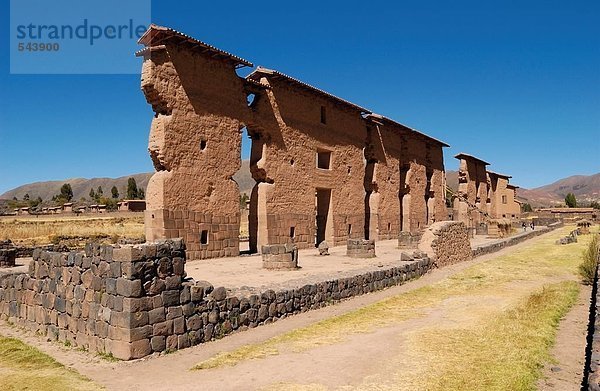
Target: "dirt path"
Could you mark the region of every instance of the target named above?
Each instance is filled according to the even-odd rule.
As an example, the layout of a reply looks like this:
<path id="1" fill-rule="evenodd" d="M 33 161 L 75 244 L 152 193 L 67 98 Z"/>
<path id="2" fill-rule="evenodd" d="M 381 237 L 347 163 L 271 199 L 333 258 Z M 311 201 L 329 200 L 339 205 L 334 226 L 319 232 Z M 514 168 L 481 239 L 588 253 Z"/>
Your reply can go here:
<path id="1" fill-rule="evenodd" d="M 362 389 L 398 389 L 396 384 L 403 384 L 408 389 L 415 389 L 412 384 L 428 366 L 416 364 L 423 360 L 410 349 L 410 337 L 430 327 L 449 328 L 473 323 L 504 307 L 508 307 L 527 292 L 553 279 L 542 278 L 535 284 L 519 284 L 508 290 L 492 292 L 488 295 L 454 297 L 425 309 L 420 316 L 386 327 L 377 328 L 371 332 L 355 334 L 338 343 L 318 346 L 302 352 L 284 351 L 277 355 L 258 360 L 246 360 L 233 367 L 225 367 L 191 372 L 191 367 L 221 352 L 234 350 L 240 347 L 265 341 L 272 337 L 357 309 L 384 299 L 439 282 L 477 264 L 514 252 L 553 234 L 549 233 L 490 255 L 479 257 L 472 261 L 436 270 L 418 280 L 382 291 L 358 297 L 333 306 L 298 315 L 222 339 L 170 354 L 151 357 L 136 361 L 111 363 L 91 354 L 66 348 L 59 344 L 46 342 L 42 337 L 27 334 L 5 325 L 0 325 L 0 334 L 16 336 L 33 345 L 109 389 L 120 390 L 166 389 L 170 390 L 209 389 L 229 390 L 280 389 L 293 389 L 292 384 L 303 384 L 295 389 L 307 389 L 306 385 L 314 385 L 310 389 L 319 389 L 355 387 Z M 562 366 L 565 375 L 576 372 L 576 364 Z M 578 308 L 579 312 L 572 315 L 574 325 L 579 321 L 585 308 Z M 564 352 L 557 352 L 559 362 L 571 360 L 570 356 L 559 356 Z M 571 333 L 565 331 L 564 343 L 568 345 Z M 403 375 L 397 375 L 399 368 L 404 368 Z"/>
<path id="2" fill-rule="evenodd" d="M 582 286 L 577 302 L 569 313 L 561 321 L 558 331 L 555 345 L 552 350 L 551 353 L 556 362 L 547 364 L 544 369 L 544 376 L 538 383 L 538 387 L 540 391 L 575 391 L 580 389 L 583 375 L 583 370 L 585 363 L 585 351 L 591 291 L 591 286 Z"/>

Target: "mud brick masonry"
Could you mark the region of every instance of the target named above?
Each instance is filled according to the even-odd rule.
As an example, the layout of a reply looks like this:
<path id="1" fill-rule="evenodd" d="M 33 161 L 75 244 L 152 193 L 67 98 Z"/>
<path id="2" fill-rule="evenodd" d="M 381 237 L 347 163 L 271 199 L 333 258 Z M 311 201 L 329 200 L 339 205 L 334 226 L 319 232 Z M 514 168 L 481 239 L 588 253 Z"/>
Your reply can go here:
<path id="1" fill-rule="evenodd" d="M 274 70 L 258 67 L 244 78 L 238 76 L 235 69 L 253 65 L 247 61 L 171 29 L 152 25 L 139 41 L 146 47 L 137 53 L 143 60 L 141 88 L 155 113 L 150 132 L 149 149 L 156 170 L 147 187 L 146 240 L 181 237 L 185 240 L 190 260 L 239 255 L 239 187 L 232 178 L 241 166 L 241 135 L 244 127 L 252 140 L 250 169 L 256 184 L 251 192 L 249 217 L 250 249 L 254 253 L 263 245 L 294 243 L 301 249 L 313 246 L 325 240 L 331 245 L 346 244 L 348 239 L 396 239 L 400 232 L 417 232 L 433 222 L 445 219 L 445 180 L 442 149 L 446 144 L 408 127 Z"/>
<path id="2" fill-rule="evenodd" d="M 453 199 L 454 219 L 464 223 L 471 234 L 492 234 L 488 229 L 490 225 L 496 225 L 506 220 L 509 224 L 520 217 L 520 205 L 516 198 L 516 191 L 518 187 L 508 183 L 511 176 L 487 170 L 488 163 L 476 157 L 463 153 L 454 156 L 460 161 L 458 179 L 458 191 Z"/>

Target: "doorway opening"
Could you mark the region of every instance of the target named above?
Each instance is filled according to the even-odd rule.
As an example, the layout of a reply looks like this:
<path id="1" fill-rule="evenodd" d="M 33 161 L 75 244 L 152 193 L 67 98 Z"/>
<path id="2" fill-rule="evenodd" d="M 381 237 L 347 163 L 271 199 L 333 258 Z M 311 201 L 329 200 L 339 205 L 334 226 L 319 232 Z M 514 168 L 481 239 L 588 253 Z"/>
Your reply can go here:
<path id="1" fill-rule="evenodd" d="M 402 164 L 400 168 L 400 177 L 399 182 L 400 186 L 399 195 L 400 227 L 399 228 L 400 232 L 406 231 L 410 231 L 410 197 L 409 176 L 410 164 Z"/>
<path id="2" fill-rule="evenodd" d="M 433 219 L 434 214 L 433 212 L 431 198 L 432 200 L 431 193 L 432 195 L 431 185 L 433 174 L 433 170 L 427 168 L 426 173 L 426 186 L 424 196 L 426 211 L 425 225 L 430 225 Z"/>
<path id="3" fill-rule="evenodd" d="M 233 178 L 238 185 L 239 189 L 239 203 L 240 217 L 239 240 L 239 250 L 241 254 L 248 254 L 256 252 L 256 248 L 253 249 L 250 242 L 252 224 L 250 223 L 251 207 L 252 209 L 251 196 L 256 182 L 253 178 L 250 168 L 250 159 L 253 141 L 249 131 L 246 126 L 240 130 L 241 143 L 240 154 L 241 164 L 240 168 Z"/>
<path id="4" fill-rule="evenodd" d="M 331 227 L 328 226 L 329 220 L 331 197 L 331 189 L 321 189 L 317 188 L 315 193 L 316 215 L 316 227 L 315 246 L 317 246 L 323 241 L 327 239 Z M 329 245 L 333 245 L 333 243 L 329 243 Z"/>

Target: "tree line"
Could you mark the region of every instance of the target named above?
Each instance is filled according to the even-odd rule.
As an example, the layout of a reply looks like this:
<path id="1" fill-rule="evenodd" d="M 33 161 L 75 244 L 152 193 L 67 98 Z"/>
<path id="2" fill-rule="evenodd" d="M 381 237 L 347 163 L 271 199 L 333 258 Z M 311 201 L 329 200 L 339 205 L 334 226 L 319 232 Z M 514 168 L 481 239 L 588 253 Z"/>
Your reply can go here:
<path id="1" fill-rule="evenodd" d="M 135 178 L 129 177 L 125 194 L 126 197 L 122 197 L 117 187 L 113 186 L 110 190 L 110 196 L 105 196 L 101 185 L 97 189 L 91 188 L 89 194 L 89 200 L 97 203 L 106 205 L 108 210 L 116 210 L 118 206 L 118 202 L 123 199 L 145 199 L 145 193 L 144 189 L 138 187 Z M 64 183 L 61 187 L 58 194 L 54 195 L 51 199 L 51 204 L 60 206 L 73 201 L 74 194 L 70 183 Z M 35 209 L 41 207 L 44 201 L 40 196 L 35 199 L 30 199 L 30 196 L 27 192 L 20 201 L 16 196 L 9 203 L 9 208 L 20 208 L 27 207 Z M 80 201 L 83 203 L 89 201 L 83 197 Z"/>

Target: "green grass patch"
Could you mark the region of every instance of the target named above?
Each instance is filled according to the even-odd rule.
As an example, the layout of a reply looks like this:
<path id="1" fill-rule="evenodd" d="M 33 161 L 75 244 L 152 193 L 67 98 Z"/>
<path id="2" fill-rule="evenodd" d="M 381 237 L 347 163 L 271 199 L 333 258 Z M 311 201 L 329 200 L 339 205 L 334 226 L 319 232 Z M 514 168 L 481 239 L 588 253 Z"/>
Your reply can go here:
<path id="1" fill-rule="evenodd" d="M 66 368 L 49 356 L 17 339 L 0 336 L 0 390 L 43 390 L 47 391 L 58 390 L 97 390 L 103 389 L 73 370 Z"/>

